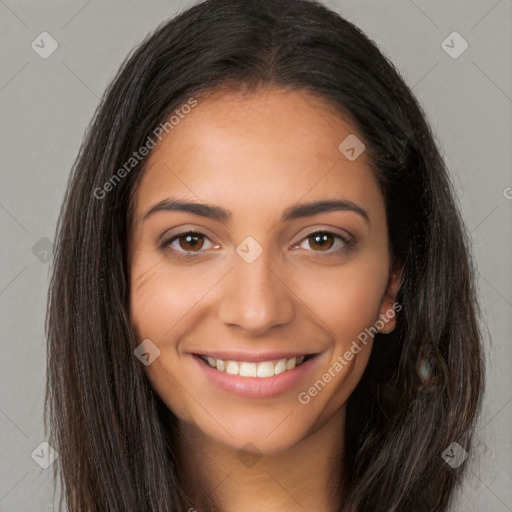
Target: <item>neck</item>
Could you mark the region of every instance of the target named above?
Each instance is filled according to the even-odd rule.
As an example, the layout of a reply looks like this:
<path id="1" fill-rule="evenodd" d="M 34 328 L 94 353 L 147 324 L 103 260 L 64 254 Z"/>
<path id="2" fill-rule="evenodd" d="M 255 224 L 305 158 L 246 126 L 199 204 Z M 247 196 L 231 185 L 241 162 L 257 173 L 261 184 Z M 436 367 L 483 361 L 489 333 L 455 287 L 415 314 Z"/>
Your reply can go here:
<path id="1" fill-rule="evenodd" d="M 253 512 L 263 510 L 270 510 L 282 512 L 296 512 L 306 510 L 322 510 L 326 512 L 337 512 L 340 506 L 339 487 L 342 466 L 345 408 L 343 408 L 319 429 L 292 447 L 279 453 L 265 454 L 241 461 L 239 450 L 219 443 L 190 425 L 182 423 L 178 455 L 183 474 L 179 476 L 193 509 L 199 512 Z"/>

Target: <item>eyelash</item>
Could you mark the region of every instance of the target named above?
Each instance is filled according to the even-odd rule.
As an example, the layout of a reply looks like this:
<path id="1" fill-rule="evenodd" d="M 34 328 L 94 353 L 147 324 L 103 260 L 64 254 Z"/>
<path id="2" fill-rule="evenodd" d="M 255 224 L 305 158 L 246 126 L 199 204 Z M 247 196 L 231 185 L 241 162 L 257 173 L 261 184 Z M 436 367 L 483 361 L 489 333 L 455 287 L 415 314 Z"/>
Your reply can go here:
<path id="1" fill-rule="evenodd" d="M 317 230 L 308 235 L 292 246 L 297 247 L 303 242 L 317 235 L 324 234 L 331 235 L 336 239 L 341 240 L 343 246 L 335 250 L 328 249 L 325 251 L 316 251 L 312 250 L 312 252 L 317 252 L 327 257 L 338 257 L 352 249 L 355 243 L 354 239 L 340 235 L 336 233 L 326 230 Z M 189 252 L 173 248 L 171 245 L 173 242 L 181 237 L 188 235 L 194 235 L 205 238 L 209 240 L 209 237 L 203 233 L 197 231 L 189 230 L 174 235 L 169 239 L 163 241 L 161 245 L 162 249 L 172 252 L 178 258 L 189 260 L 193 258 L 201 257 L 200 255 L 205 253 L 206 251 Z M 335 239 L 333 246 L 337 243 Z"/>

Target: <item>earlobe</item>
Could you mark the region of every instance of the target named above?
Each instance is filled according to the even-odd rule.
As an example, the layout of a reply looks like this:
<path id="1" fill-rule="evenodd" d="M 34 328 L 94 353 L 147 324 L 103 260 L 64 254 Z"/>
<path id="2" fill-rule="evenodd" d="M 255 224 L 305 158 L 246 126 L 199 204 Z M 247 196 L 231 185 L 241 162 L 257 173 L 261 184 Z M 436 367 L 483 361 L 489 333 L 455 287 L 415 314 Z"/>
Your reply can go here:
<path id="1" fill-rule="evenodd" d="M 394 316 L 392 319 L 384 320 L 384 316 L 382 315 L 381 314 L 381 318 L 384 323 L 384 327 L 380 329 L 378 329 L 378 333 L 387 334 L 391 333 L 395 328 L 396 326 L 396 321 Z"/>
<path id="2" fill-rule="evenodd" d="M 401 272 L 397 269 L 392 271 L 387 285 L 386 291 L 383 297 L 380 312 L 378 323 L 378 333 L 388 334 L 394 330 L 396 326 L 396 318 L 397 314 L 403 307 L 395 301 L 399 289 Z"/>

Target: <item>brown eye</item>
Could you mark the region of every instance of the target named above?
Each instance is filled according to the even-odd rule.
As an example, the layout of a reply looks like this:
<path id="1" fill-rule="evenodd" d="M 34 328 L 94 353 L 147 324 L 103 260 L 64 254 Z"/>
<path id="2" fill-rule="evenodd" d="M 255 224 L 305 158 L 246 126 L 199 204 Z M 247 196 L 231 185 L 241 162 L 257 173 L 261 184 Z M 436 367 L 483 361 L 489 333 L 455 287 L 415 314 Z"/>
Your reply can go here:
<path id="1" fill-rule="evenodd" d="M 177 240 L 178 238 L 180 248 L 188 252 L 195 252 L 201 249 L 204 243 L 204 236 L 198 233 L 188 233 L 177 236 Z"/>
<path id="2" fill-rule="evenodd" d="M 334 235 L 331 233 L 318 232 L 320 233 L 315 233 L 309 236 L 308 239 L 310 242 L 309 244 L 312 249 L 320 251 L 325 251 L 330 249 L 334 244 Z"/>
<path id="3" fill-rule="evenodd" d="M 346 237 L 329 231 L 317 231 L 309 235 L 296 245 L 298 247 L 307 249 L 311 251 L 331 256 L 342 255 L 342 253 L 347 253 L 354 245 L 355 241 L 347 236 Z"/>
<path id="4" fill-rule="evenodd" d="M 188 231 L 188 232 L 179 233 L 172 237 L 162 243 L 162 248 L 167 251 L 178 257 L 191 257 L 202 254 L 208 249 L 212 247 L 213 245 L 207 236 L 199 232 Z"/>

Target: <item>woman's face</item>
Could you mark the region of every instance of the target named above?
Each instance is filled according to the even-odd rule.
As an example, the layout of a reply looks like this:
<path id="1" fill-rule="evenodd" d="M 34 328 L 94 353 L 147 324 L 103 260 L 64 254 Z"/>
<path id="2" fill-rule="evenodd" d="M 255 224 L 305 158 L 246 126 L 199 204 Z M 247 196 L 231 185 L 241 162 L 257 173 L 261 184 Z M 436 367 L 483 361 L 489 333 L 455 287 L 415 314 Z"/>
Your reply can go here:
<path id="1" fill-rule="evenodd" d="M 361 146 L 354 146 L 355 128 L 310 94 L 274 89 L 243 97 L 240 93 L 216 94 L 198 102 L 153 149 L 136 193 L 130 246 L 131 320 L 139 341 L 154 360 L 144 367 L 155 391 L 185 425 L 237 450 L 251 442 L 260 452 L 269 453 L 292 447 L 325 425 L 333 417 L 344 413 L 344 405 L 361 377 L 370 355 L 372 338 L 365 329 L 378 325 L 385 332 L 394 329 L 393 301 L 396 278 L 390 279 L 390 264 L 384 201 L 364 151 L 358 156 Z M 304 206 L 323 201 L 339 201 L 338 207 Z M 196 204 L 191 211 L 184 207 L 174 208 L 179 202 Z"/>

